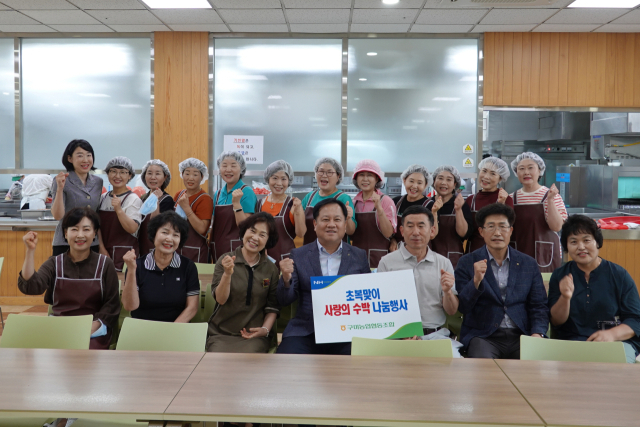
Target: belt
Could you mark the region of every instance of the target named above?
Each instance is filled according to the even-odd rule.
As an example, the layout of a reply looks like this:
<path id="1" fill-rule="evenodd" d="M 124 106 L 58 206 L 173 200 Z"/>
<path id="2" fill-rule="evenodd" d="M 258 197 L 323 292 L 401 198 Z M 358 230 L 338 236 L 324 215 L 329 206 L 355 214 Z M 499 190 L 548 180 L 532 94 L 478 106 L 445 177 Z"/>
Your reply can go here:
<path id="1" fill-rule="evenodd" d="M 426 335 L 430 334 L 437 331 L 441 329 L 443 329 L 443 327 L 438 327 L 436 328 L 423 328 L 423 334 Z"/>

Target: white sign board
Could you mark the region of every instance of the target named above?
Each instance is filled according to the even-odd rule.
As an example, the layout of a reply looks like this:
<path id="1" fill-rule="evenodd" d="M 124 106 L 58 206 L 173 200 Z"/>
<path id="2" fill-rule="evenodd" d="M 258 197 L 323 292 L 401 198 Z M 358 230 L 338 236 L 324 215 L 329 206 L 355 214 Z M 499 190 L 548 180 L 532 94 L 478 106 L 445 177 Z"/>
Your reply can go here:
<path id="1" fill-rule="evenodd" d="M 329 276 L 311 277 L 312 297 L 316 343 L 350 342 L 355 337 L 386 339 L 419 336 L 423 334 L 421 319 L 414 277 L 412 269 L 391 272 L 342 276 Z"/>
<path id="2" fill-rule="evenodd" d="M 234 151 L 240 153 L 244 158 L 247 164 L 263 164 L 264 140 L 264 136 L 240 135 L 224 135 L 224 151 Z"/>

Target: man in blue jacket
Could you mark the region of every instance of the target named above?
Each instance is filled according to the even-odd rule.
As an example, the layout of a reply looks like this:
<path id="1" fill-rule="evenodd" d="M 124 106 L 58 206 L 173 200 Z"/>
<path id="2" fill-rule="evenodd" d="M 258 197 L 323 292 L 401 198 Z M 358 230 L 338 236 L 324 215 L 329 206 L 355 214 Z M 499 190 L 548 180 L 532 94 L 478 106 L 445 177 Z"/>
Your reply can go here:
<path id="1" fill-rule="evenodd" d="M 459 300 L 459 310 L 464 316 L 461 332 L 461 341 L 467 350 L 468 357 L 481 358 L 520 359 L 520 335 L 528 335 L 542 338 L 548 329 L 549 321 L 549 312 L 547 306 L 547 295 L 537 263 L 533 258 L 509 247 L 515 216 L 513 209 L 505 204 L 496 203 L 484 207 L 476 213 L 475 221 L 485 242 L 485 246 L 461 258 L 455 271 L 456 287 Z"/>
<path id="2" fill-rule="evenodd" d="M 346 232 L 348 213 L 346 206 L 338 199 L 330 198 L 318 202 L 313 209 L 314 227 L 318 240 L 291 251 L 291 258 L 282 260 L 280 264 L 282 275 L 278 284 L 277 295 L 280 305 L 285 306 L 299 300 L 295 317 L 290 320 L 283 334 L 282 342 L 278 348 L 277 353 L 301 354 L 334 354 L 351 355 L 351 342 L 316 344 L 315 338 L 311 286 L 311 277 L 371 273 L 366 252 L 350 245 L 342 240 Z"/>

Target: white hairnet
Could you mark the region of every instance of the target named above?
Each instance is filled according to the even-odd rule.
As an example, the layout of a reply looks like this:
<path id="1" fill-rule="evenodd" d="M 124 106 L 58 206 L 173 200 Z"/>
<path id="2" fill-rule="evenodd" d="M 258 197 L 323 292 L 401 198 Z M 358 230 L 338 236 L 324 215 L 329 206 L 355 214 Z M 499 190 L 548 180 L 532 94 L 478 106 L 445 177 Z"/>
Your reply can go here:
<path id="1" fill-rule="evenodd" d="M 285 172 L 291 184 L 293 180 L 294 176 L 294 172 L 292 166 L 287 162 L 283 160 L 277 160 L 266 167 L 264 174 L 264 179 L 268 182 L 271 176 L 281 171 Z"/>
<path id="2" fill-rule="evenodd" d="M 495 157 L 487 157 L 480 162 L 478 166 L 478 171 L 483 170 L 481 169 L 486 168 L 494 171 L 500 175 L 500 182 L 506 182 L 510 175 L 509 167 L 505 161 L 499 158 Z"/>
<path id="3" fill-rule="evenodd" d="M 164 182 L 161 187 L 162 191 L 169 185 L 171 178 L 171 174 L 168 166 L 162 161 L 158 159 L 153 159 L 148 161 L 147 161 L 142 170 L 141 179 L 143 184 L 148 188 L 145 177 L 146 173 L 150 166 L 159 166 L 162 170 L 164 174 L 165 178 Z"/>
<path id="4" fill-rule="evenodd" d="M 527 159 L 531 159 L 537 163 L 540 170 L 540 175 L 544 174 L 546 166 L 543 159 L 538 155 L 534 153 L 530 152 L 523 152 L 514 159 L 511 163 L 511 167 L 514 173 L 517 175 L 517 167 L 519 163 L 523 160 Z"/>
<path id="5" fill-rule="evenodd" d="M 233 151 L 225 151 L 221 153 L 216 162 L 218 169 L 220 169 L 221 164 L 225 158 L 231 158 L 237 162 L 241 169 L 240 178 L 241 179 L 243 178 L 246 172 L 246 163 L 244 157 L 240 153 Z"/>
<path id="6" fill-rule="evenodd" d="M 426 167 L 419 165 L 415 164 L 410 166 L 402 173 L 401 178 L 403 182 L 408 176 L 414 173 L 419 173 L 423 175 L 427 184 L 427 187 L 432 186 L 433 182 L 433 177 L 429 173 Z"/>
<path id="7" fill-rule="evenodd" d="M 201 186 L 208 178 L 208 169 L 204 162 L 198 159 L 194 158 L 189 158 L 179 163 L 179 167 L 180 177 L 183 178 L 183 172 L 188 168 L 194 168 L 200 171 L 202 175 Z"/>
<path id="8" fill-rule="evenodd" d="M 344 171 L 341 164 L 336 160 L 332 158 L 328 157 L 324 157 L 317 160 L 314 167 L 314 172 L 317 172 L 321 164 L 328 164 L 332 166 L 335 170 L 337 174 L 338 178 L 337 184 L 341 183 L 344 175 Z"/>
<path id="9" fill-rule="evenodd" d="M 122 156 L 117 156 L 110 160 L 104 170 L 108 175 L 110 168 L 117 168 L 126 169 L 130 172 L 129 182 L 135 175 L 135 171 L 132 163 L 130 159 L 126 157 Z"/>
<path id="10" fill-rule="evenodd" d="M 439 173 L 448 172 L 452 174 L 454 178 L 455 184 L 455 190 L 458 190 L 460 188 L 462 180 L 460 175 L 458 171 L 454 166 L 448 165 L 443 165 L 437 168 L 436 168 L 432 175 L 432 176 L 434 182 Z"/>

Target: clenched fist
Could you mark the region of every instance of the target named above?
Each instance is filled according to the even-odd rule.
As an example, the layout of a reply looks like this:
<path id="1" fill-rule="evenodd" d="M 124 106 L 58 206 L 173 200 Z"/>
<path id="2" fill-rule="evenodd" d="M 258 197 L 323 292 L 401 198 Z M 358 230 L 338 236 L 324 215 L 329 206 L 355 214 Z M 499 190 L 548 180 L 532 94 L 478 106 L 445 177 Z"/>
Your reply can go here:
<path id="1" fill-rule="evenodd" d="M 122 207 L 122 203 L 121 199 L 117 196 L 112 194 L 111 201 L 112 206 L 117 213 Z"/>
<path id="2" fill-rule="evenodd" d="M 135 250 L 132 249 L 126 253 L 123 257 L 123 261 L 127 264 L 127 269 L 131 271 L 135 270 L 137 266 L 136 263 L 136 255 Z"/>
<path id="3" fill-rule="evenodd" d="M 240 203 L 241 200 L 244 194 L 242 190 L 241 189 L 237 189 L 232 192 L 232 202 L 233 204 Z"/>
<path id="4" fill-rule="evenodd" d="M 458 193 L 454 201 L 454 209 L 456 212 L 461 210 L 465 202 L 464 197 L 463 199 L 462 193 Z"/>
<path id="5" fill-rule="evenodd" d="M 347 213 L 347 219 L 352 219 L 354 214 L 353 208 L 350 206 L 350 202 L 348 202 L 346 203 Z"/>
<path id="6" fill-rule="evenodd" d="M 23 237 L 23 241 L 27 249 L 27 250 L 34 251 L 36 248 L 38 241 L 37 233 L 32 231 L 27 232 Z"/>
<path id="7" fill-rule="evenodd" d="M 571 300 L 574 290 L 574 283 L 573 278 L 571 273 L 562 278 L 559 284 L 559 288 L 561 295 L 567 299 Z"/>
<path id="8" fill-rule="evenodd" d="M 58 191 L 62 190 L 64 187 L 69 174 L 68 172 L 61 172 L 55 177 L 58 189 Z"/>
<path id="9" fill-rule="evenodd" d="M 547 200 L 553 200 L 559 193 L 559 191 L 555 185 L 555 182 L 550 188 L 548 194 Z"/>
<path id="10" fill-rule="evenodd" d="M 292 274 L 294 270 L 294 262 L 291 258 L 287 258 L 280 261 L 279 266 L 282 273 L 283 279 L 287 283 L 291 280 Z"/>
<path id="11" fill-rule="evenodd" d="M 221 263 L 221 264 L 224 269 L 224 273 L 228 275 L 232 275 L 234 271 L 235 261 L 236 257 L 234 256 L 232 257 L 228 255 L 226 255 L 223 259 Z"/>
<path id="12" fill-rule="evenodd" d="M 431 210 L 433 214 L 436 214 L 441 207 L 442 209 L 443 203 L 443 201 L 441 196 L 438 196 L 433 205 Z"/>
<path id="13" fill-rule="evenodd" d="M 301 200 L 299 198 L 295 197 L 293 199 L 292 210 L 294 213 L 295 214 L 299 212 L 302 208 Z"/>
<path id="14" fill-rule="evenodd" d="M 497 203 L 505 203 L 508 197 L 508 195 L 507 191 L 502 188 L 500 188 L 498 195 Z"/>
<path id="15" fill-rule="evenodd" d="M 441 269 L 441 276 L 440 280 L 442 289 L 444 294 L 447 294 L 451 292 L 453 287 L 455 284 L 455 280 L 454 275 L 448 272 L 443 269 Z"/>
<path id="16" fill-rule="evenodd" d="M 474 284 L 476 288 L 478 288 L 480 283 L 481 283 L 484 278 L 487 268 L 487 260 L 481 260 L 475 263 L 474 264 Z"/>

